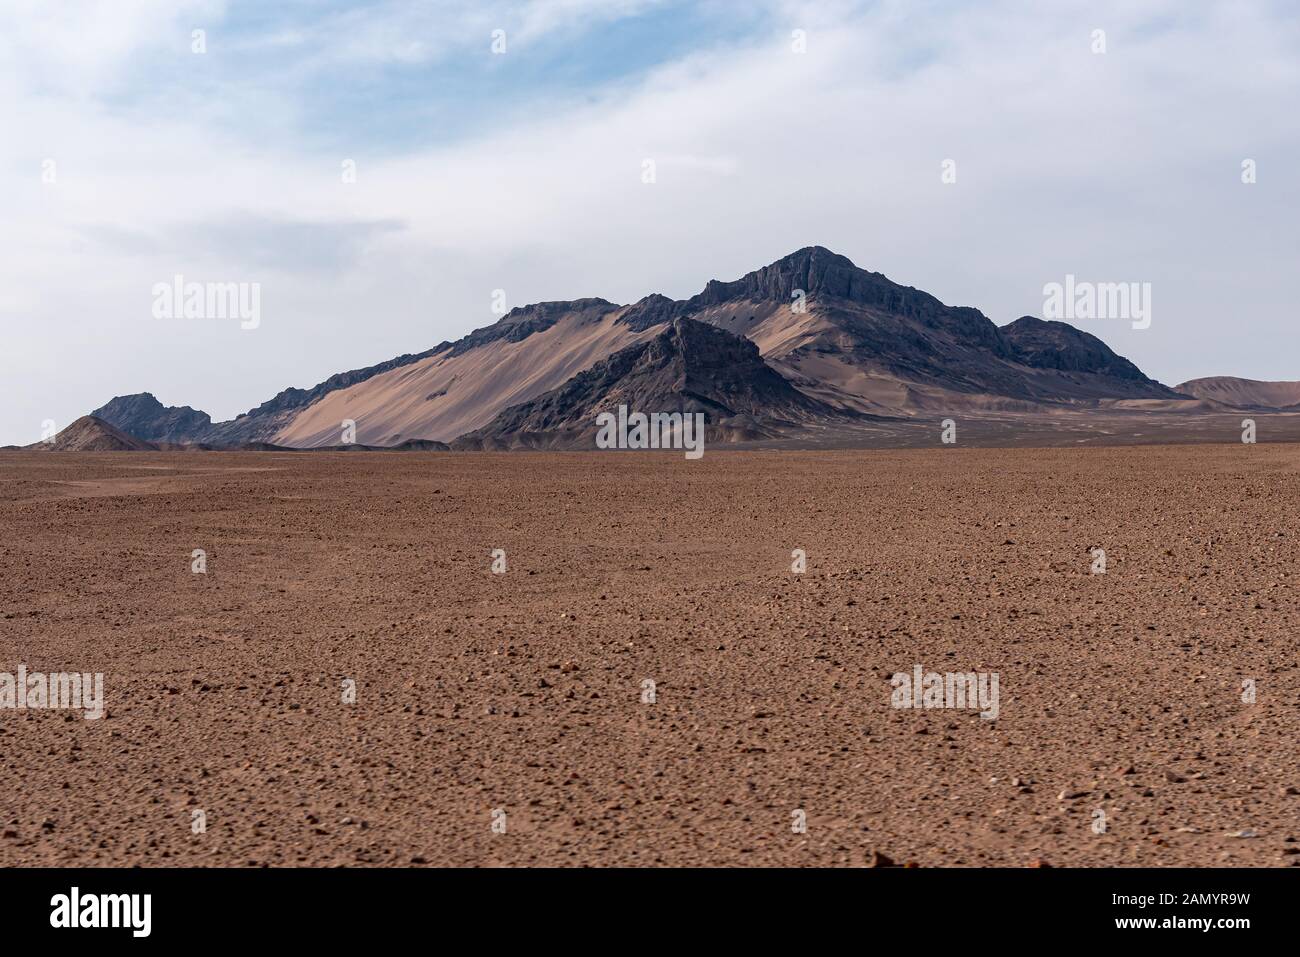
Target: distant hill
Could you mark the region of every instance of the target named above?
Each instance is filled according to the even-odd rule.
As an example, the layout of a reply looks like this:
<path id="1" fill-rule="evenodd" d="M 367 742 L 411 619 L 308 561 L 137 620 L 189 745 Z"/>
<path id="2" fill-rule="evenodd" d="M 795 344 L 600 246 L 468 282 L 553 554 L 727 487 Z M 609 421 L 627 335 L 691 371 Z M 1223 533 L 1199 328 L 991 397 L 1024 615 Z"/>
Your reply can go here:
<path id="1" fill-rule="evenodd" d="M 1215 401 L 1239 409 L 1286 409 L 1300 405 L 1300 381 L 1262 381 L 1226 376 L 1192 379 L 1176 387 L 1177 391 L 1200 398 Z"/>
<path id="2" fill-rule="evenodd" d="M 30 450 L 62 452 L 111 451 L 143 451 L 156 450 L 157 446 L 133 436 L 94 416 L 87 415 L 78 419 L 59 432 L 51 443 L 40 442 L 26 448 Z"/>

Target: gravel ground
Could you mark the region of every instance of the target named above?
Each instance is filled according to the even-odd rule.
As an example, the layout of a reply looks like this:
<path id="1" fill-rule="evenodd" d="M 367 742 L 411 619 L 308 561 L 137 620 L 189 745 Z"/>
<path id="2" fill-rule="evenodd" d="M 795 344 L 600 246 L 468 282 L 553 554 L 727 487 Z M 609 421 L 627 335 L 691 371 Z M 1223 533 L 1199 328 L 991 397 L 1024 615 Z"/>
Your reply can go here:
<path id="1" fill-rule="evenodd" d="M 695 462 L 664 453 L 367 454 L 0 454 L 0 671 L 103 673 L 105 717 L 87 721 L 79 710 L 0 708 L 0 865 L 858 865 L 982 866 L 1271 865 L 1300 862 L 1300 605 L 1300 445 L 1215 446 L 808 452 L 716 451 Z M 922 670 L 999 676 L 996 720 L 971 707 L 893 708 L 891 675 Z M 1106 574 L 1092 574 L 1095 548 L 1106 550 Z M 806 572 L 791 571 L 793 549 L 805 550 Z M 505 573 L 493 574 L 493 549 L 505 550 Z M 194 549 L 206 552 L 206 573 L 192 571 Z"/>

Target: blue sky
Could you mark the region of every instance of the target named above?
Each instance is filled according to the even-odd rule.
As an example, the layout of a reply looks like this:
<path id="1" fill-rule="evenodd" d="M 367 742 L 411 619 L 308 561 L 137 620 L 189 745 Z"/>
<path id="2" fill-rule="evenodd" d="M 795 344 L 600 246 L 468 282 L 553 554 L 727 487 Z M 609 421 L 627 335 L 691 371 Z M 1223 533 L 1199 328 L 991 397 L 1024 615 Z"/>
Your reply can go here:
<path id="1" fill-rule="evenodd" d="M 1289 119 L 1300 99 L 1300 13 L 1286 3 L 1076 2 L 655 2 L 651 0 L 513 0 L 509 2 L 244 2 L 240 0 L 12 0 L 0 8 L 0 215 L 0 368 L 8 401 L 0 407 L 0 444 L 35 442 L 45 419 L 63 425 L 115 395 L 145 390 L 227 419 L 290 385 L 308 387 L 335 372 L 426 348 L 494 321 L 492 294 L 503 289 L 508 305 L 595 295 L 627 303 L 651 292 L 688 297 L 712 278 L 731 279 L 805 245 L 820 244 L 950 303 L 975 306 L 999 324 L 1042 311 L 1043 285 L 1065 277 L 1152 283 L 1153 323 L 1146 331 L 1103 320 L 1085 327 L 1164 382 L 1225 373 L 1269 379 L 1300 379 L 1291 279 L 1300 253 L 1300 129 Z M 261 283 L 263 320 L 255 331 L 231 323 L 152 319 L 150 289 L 178 273 L 197 281 Z M 1257 183 L 1241 183 L 1243 160 L 1257 162 Z M 956 161 L 957 182 L 940 182 L 944 160 Z M 206 30 L 206 53 L 191 52 L 194 29 Z M 506 53 L 491 52 L 495 29 L 505 30 Z M 644 161 L 656 162 L 656 182 L 641 181 Z M 1095 52 L 1094 30 L 1105 31 L 1106 52 Z M 339 175 L 353 161 L 355 183 Z"/>
<path id="2" fill-rule="evenodd" d="M 682 2 L 595 3 L 591 2 L 531 3 L 299 2 L 284 3 L 235 2 L 210 6 L 212 13 L 193 22 L 211 22 L 209 56 L 199 60 L 190 54 L 189 24 L 174 20 L 168 31 L 175 36 L 157 54 L 129 64 L 106 102 L 121 110 L 147 109 L 176 114 L 234 93 L 239 99 L 275 98 L 304 148 L 338 152 L 362 143 L 375 155 L 426 148 L 480 134 L 488 128 L 562 105 L 600 101 L 662 65 L 710 48 L 744 42 L 778 28 L 761 4 Z M 260 119 L 242 110 L 216 111 L 223 126 L 245 132 Z M 505 53 L 491 56 L 494 30 L 505 31 Z M 264 129 L 283 135 L 285 129 L 269 125 Z"/>

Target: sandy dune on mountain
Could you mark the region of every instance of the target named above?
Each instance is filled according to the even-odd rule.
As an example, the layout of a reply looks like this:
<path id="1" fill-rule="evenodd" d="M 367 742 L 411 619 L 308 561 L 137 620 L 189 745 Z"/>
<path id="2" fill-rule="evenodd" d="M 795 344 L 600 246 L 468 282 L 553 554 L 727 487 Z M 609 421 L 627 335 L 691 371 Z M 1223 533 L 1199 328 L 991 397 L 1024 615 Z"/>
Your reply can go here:
<path id="1" fill-rule="evenodd" d="M 343 420 L 355 420 L 358 444 L 391 445 L 415 438 L 446 442 L 489 423 L 502 409 L 531 399 L 559 385 L 615 351 L 654 336 L 662 327 L 654 326 L 639 332 L 618 321 L 621 309 L 598 318 L 581 315 L 566 316 L 549 328 L 514 343 L 502 338 L 459 355 L 452 349 L 326 395 L 301 412 L 275 438 L 275 443 L 304 447 L 338 444 Z"/>
<path id="2" fill-rule="evenodd" d="M 757 345 L 762 356 L 768 360 L 778 359 L 799 348 L 814 342 L 821 336 L 834 335 L 836 328 L 811 306 L 803 313 L 795 313 L 788 303 L 772 301 L 763 302 L 741 301 L 727 303 L 698 310 L 692 317 L 737 335 L 746 337 Z"/>

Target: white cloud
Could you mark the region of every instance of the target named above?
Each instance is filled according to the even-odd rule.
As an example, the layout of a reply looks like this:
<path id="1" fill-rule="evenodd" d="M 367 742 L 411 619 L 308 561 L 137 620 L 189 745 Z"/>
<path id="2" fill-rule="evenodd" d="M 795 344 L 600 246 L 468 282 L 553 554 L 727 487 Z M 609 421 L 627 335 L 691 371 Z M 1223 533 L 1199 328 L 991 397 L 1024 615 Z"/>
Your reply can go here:
<path id="1" fill-rule="evenodd" d="M 20 133 L 0 163 L 12 208 L 0 246 L 0 317 L 6 340 L 0 371 L 17 396 L 0 413 L 0 441 L 33 441 L 44 417 L 65 421 L 120 393 L 146 389 L 226 418 L 290 385 L 309 386 L 333 372 L 424 348 L 491 322 L 490 291 L 504 287 L 511 303 L 595 295 L 627 302 L 653 291 L 690 296 L 710 278 L 728 279 L 814 242 L 951 302 L 977 306 L 1000 324 L 1041 309 L 1041 285 L 1064 276 L 1153 282 L 1154 324 L 1144 333 L 1120 324 L 1088 327 L 1151 373 L 1172 382 L 1210 372 L 1296 378 L 1288 280 L 1300 244 L 1293 227 L 1300 134 L 1285 122 L 1299 91 L 1296 24 L 1266 6 L 1149 4 L 1140 12 L 1122 4 L 1001 4 L 976 10 L 912 4 L 779 6 L 762 35 L 741 46 L 702 42 L 692 56 L 574 102 L 557 101 L 528 120 L 413 153 L 358 149 L 356 184 L 341 183 L 340 162 L 295 138 L 293 90 L 267 89 L 261 101 L 236 98 L 237 111 L 259 111 L 248 127 L 211 121 L 217 102 L 155 115 L 92 97 L 88 85 L 114 83 L 166 23 L 175 32 L 189 21 L 143 2 L 81 61 L 77 44 L 19 9 L 24 44 L 47 44 L 51 64 L 72 63 L 65 87 L 46 89 L 53 65 L 26 74 L 13 99 L 0 100 L 0 123 Z M 263 326 L 253 333 L 222 325 L 148 321 L 151 284 L 174 275 L 263 283 Z M 516 4 L 521 37 L 578 28 L 591 16 L 631 16 L 641 5 L 575 2 Z M 395 5 L 351 46 L 324 45 L 303 57 L 394 56 L 404 17 Z M 475 7 L 418 6 L 413 13 L 479 29 Z M 338 30 L 304 24 L 286 52 Z M 1237 180 L 1242 157 L 1259 161 L 1258 185 Z M 41 158 L 57 159 L 58 183 L 40 183 Z M 1108 53 L 1089 52 L 1091 30 L 1107 29 Z M 808 30 L 808 53 L 790 51 L 792 28 Z M 940 162 L 956 160 L 957 184 L 940 183 Z M 641 182 L 644 159 L 657 160 L 657 183 Z M 599 41 L 598 31 L 574 46 L 578 57 Z"/>

